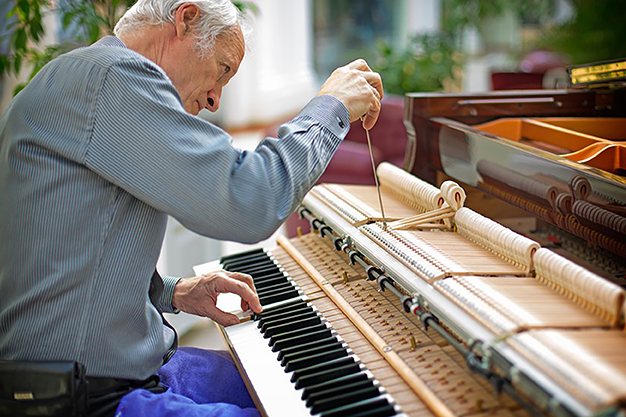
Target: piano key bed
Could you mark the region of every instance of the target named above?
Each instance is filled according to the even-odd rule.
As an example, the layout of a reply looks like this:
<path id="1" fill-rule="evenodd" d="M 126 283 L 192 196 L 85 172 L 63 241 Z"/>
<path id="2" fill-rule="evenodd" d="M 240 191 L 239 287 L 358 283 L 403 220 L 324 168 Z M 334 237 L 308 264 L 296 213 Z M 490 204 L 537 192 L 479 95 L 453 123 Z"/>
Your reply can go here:
<path id="1" fill-rule="evenodd" d="M 365 272 L 357 266 L 347 264 L 344 257 L 329 246 L 317 235 L 309 235 L 290 241 L 281 241 L 281 245 L 271 250 L 258 250 L 222 258 L 223 269 L 252 274 L 265 312 L 240 325 L 220 328 L 255 401 L 263 414 L 270 416 L 320 415 L 325 416 L 390 416 L 394 415 L 431 416 L 433 407 L 438 415 L 528 415 L 519 405 L 506 395 L 497 396 L 484 379 L 471 373 L 461 356 L 434 332 L 425 332 L 418 318 L 403 311 L 389 291 L 382 293 L 376 283 L 366 280 Z M 290 253 L 297 250 L 318 272 L 307 271 Z M 362 319 L 358 327 L 345 309 L 350 309 Z M 334 294 L 342 299 L 338 300 L 328 296 L 329 286 Z"/>

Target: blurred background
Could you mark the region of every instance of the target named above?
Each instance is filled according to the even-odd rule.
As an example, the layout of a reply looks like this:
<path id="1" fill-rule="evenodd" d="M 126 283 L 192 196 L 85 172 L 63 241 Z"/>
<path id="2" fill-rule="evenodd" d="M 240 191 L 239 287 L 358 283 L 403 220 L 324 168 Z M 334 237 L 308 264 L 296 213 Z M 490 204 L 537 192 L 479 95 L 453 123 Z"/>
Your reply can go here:
<path id="1" fill-rule="evenodd" d="M 476 92 L 507 89 L 567 88 L 565 66 L 626 57 L 626 2 L 620 0 L 262 0 L 235 3 L 251 16 L 253 24 L 252 42 L 237 75 L 224 91 L 220 110 L 213 114 L 205 112 L 200 115 L 230 132 L 235 146 L 252 150 L 263 137 L 275 134 L 280 123 L 290 119 L 315 95 L 322 83 L 334 69 L 357 58 L 365 58 L 373 69 L 382 75 L 386 97 L 380 122 L 372 132 L 377 163 L 385 159 L 401 166 L 406 135 L 402 121 L 402 95 L 407 92 Z M 111 32 L 113 25 L 133 0 L 3 0 L 0 4 L 0 112 L 4 113 L 11 99 L 46 62 L 65 51 L 88 44 Z M 161 273 L 186 276 L 194 274 L 191 267 L 242 249 L 243 245 L 204 238 L 186 230 L 171 218 L 159 265 Z M 360 126 L 354 125 L 322 181 L 369 183 L 373 180 Z M 289 225 L 276 232 L 293 234 L 295 229 Z M 364 164 L 343 164 L 345 160 L 355 161 L 360 158 Z M 272 239 L 258 245 L 272 246 Z"/>

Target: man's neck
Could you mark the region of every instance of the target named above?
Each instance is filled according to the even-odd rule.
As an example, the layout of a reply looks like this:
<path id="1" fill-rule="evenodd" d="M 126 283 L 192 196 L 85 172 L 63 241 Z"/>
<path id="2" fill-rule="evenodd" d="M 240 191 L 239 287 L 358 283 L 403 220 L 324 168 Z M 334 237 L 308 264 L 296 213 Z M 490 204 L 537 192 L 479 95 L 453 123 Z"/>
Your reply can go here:
<path id="1" fill-rule="evenodd" d="M 173 28 L 169 25 L 161 26 L 150 26 L 128 33 L 123 36 L 120 36 L 120 40 L 130 49 L 140 54 L 162 67 L 163 59 L 166 52 L 170 45 L 173 34 Z"/>

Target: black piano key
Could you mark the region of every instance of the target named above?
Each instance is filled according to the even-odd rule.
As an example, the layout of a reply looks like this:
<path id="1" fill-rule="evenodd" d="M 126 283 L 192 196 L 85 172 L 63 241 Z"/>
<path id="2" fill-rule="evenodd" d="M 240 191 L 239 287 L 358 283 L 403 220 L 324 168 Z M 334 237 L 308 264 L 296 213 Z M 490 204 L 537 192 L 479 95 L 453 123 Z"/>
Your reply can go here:
<path id="1" fill-rule="evenodd" d="M 381 395 L 380 391 L 378 387 L 371 386 L 342 393 L 342 394 L 316 401 L 314 405 L 312 405 L 311 410 L 312 414 L 316 414 L 343 406 L 359 402 L 360 401 L 378 397 Z"/>
<path id="2" fill-rule="evenodd" d="M 278 352 L 278 360 L 282 360 L 290 355 L 295 355 L 301 352 L 315 348 L 322 347 L 330 346 L 335 344 L 339 342 L 336 337 L 331 334 L 331 335 L 312 341 L 299 344 L 284 348 Z"/>
<path id="3" fill-rule="evenodd" d="M 286 290 L 287 289 L 294 289 L 294 287 L 290 282 L 286 281 L 285 282 L 279 283 L 271 286 L 265 287 L 257 287 L 257 292 L 259 296 L 264 295 L 270 295 L 277 292 Z"/>
<path id="4" fill-rule="evenodd" d="M 254 320 L 262 320 L 270 318 L 277 314 L 282 314 L 289 311 L 302 308 L 304 306 L 309 307 L 306 302 L 300 299 L 296 299 L 281 305 L 265 309 L 262 313 L 254 315 Z"/>
<path id="5" fill-rule="evenodd" d="M 355 363 L 355 359 L 351 356 L 347 356 L 333 359 L 302 368 L 298 370 L 294 371 L 291 377 L 291 382 L 295 382 L 298 380 L 310 375 L 317 374 L 324 371 L 329 370 L 350 364 Z"/>
<path id="6" fill-rule="evenodd" d="M 325 328 L 325 329 L 314 332 L 300 336 L 285 339 L 275 342 L 271 349 L 274 352 L 280 351 L 288 347 L 299 345 L 328 337 L 332 335 L 330 328 Z"/>
<path id="7" fill-rule="evenodd" d="M 279 315 L 272 319 L 264 320 L 260 327 L 261 332 L 263 333 L 270 327 L 274 327 L 286 324 L 289 324 L 296 321 L 308 318 L 319 317 L 315 310 L 309 309 L 303 310 L 296 310 L 295 312 L 289 313 L 285 316 L 286 315 Z"/>
<path id="8" fill-rule="evenodd" d="M 264 332 L 263 331 L 264 338 L 269 338 L 275 335 L 282 334 L 288 332 L 294 331 L 303 328 L 308 328 L 314 325 L 322 324 L 322 321 L 319 316 L 316 315 L 312 317 L 307 317 L 296 320 L 294 319 L 292 322 L 273 326 L 268 326 Z"/>
<path id="9" fill-rule="evenodd" d="M 367 399 L 351 404 L 343 406 L 321 413 L 320 416 L 327 417 L 339 417 L 370 416 L 390 416 L 395 414 L 394 408 L 385 397 L 376 397 L 378 398 Z M 384 414 L 387 412 L 391 412 L 394 414 Z"/>
<path id="10" fill-rule="evenodd" d="M 289 280 L 286 274 L 282 271 L 278 271 L 278 272 L 271 273 L 263 276 L 259 276 L 253 279 L 254 283 L 264 283 L 273 280 L 278 279 L 276 280 L 281 280 L 284 282 L 289 282 Z"/>
<path id="11" fill-rule="evenodd" d="M 271 289 L 265 289 L 260 292 L 262 293 L 258 293 L 259 297 L 263 297 L 265 298 L 269 297 L 286 292 L 287 291 L 296 291 L 297 293 L 297 290 L 294 286 L 289 283 L 284 283 L 286 284 L 281 284 L 279 287 Z"/>
<path id="12" fill-rule="evenodd" d="M 304 376 L 298 379 L 295 383 L 295 389 L 305 388 L 311 385 L 313 385 L 347 375 L 360 372 L 362 369 L 359 363 L 354 362 L 341 366 L 336 367 L 316 373 Z"/>
<path id="13" fill-rule="evenodd" d="M 274 265 L 274 261 L 265 254 L 260 254 L 258 255 L 244 258 L 222 263 L 224 269 L 238 270 L 242 268 L 246 268 L 252 266 L 261 265 L 265 265 L 269 264 Z"/>
<path id="14" fill-rule="evenodd" d="M 263 253 L 266 254 L 265 249 L 261 248 L 257 248 L 259 249 L 254 249 L 246 251 L 231 255 L 227 255 L 220 258 L 220 263 L 228 262 L 229 261 L 234 259 L 241 258 L 252 255 Z"/>
<path id="15" fill-rule="evenodd" d="M 273 304 L 278 302 L 287 300 L 291 298 L 295 298 L 300 296 L 299 292 L 295 289 L 286 290 L 282 292 L 271 295 L 260 297 L 259 298 L 260 303 L 263 305 Z"/>
<path id="16" fill-rule="evenodd" d="M 379 389 L 371 379 L 362 379 L 351 383 L 345 381 L 340 384 L 335 384 L 334 388 L 327 389 L 310 394 L 306 400 L 306 406 L 310 407 L 317 403 L 325 400 L 325 399 L 347 394 L 353 391 L 368 388 L 374 388 L 379 391 Z"/>
<path id="17" fill-rule="evenodd" d="M 270 275 L 270 274 L 281 273 L 281 270 L 273 263 L 265 265 L 260 265 L 256 267 L 248 267 L 239 269 L 232 272 L 238 272 L 247 274 L 255 278 L 259 278 Z"/>
<path id="18" fill-rule="evenodd" d="M 278 284 L 282 284 L 289 283 L 287 284 L 292 285 L 290 282 L 286 277 L 282 276 L 277 276 L 279 277 L 274 277 L 267 279 L 257 280 L 253 280 L 255 288 L 257 289 L 257 291 L 267 288 L 271 287 Z"/>
<path id="19" fill-rule="evenodd" d="M 344 416 L 342 415 L 353 417 L 391 417 L 397 415 L 396 411 L 394 406 L 388 403 L 380 406 L 369 409 L 359 412 L 353 413 L 349 411 L 347 414 L 338 414 Z M 322 413 L 321 416 L 328 416 L 328 414 Z M 337 417 L 331 414 L 330 417 Z"/>
<path id="20" fill-rule="evenodd" d="M 329 328 L 323 323 L 318 323 L 320 324 L 315 324 L 305 327 L 276 334 L 271 337 L 270 336 L 269 345 L 274 346 L 286 340 L 290 340 L 309 335 L 314 335 L 318 331 L 325 330 Z M 319 337 L 315 337 L 314 341 L 316 339 Z"/>
<path id="21" fill-rule="evenodd" d="M 342 346 L 337 346 L 339 347 L 315 354 L 288 361 L 284 367 L 286 372 L 290 372 L 305 368 L 322 362 L 344 357 L 348 355 L 348 351 Z"/>
<path id="22" fill-rule="evenodd" d="M 333 337 L 322 340 L 323 343 L 308 344 L 303 346 L 299 346 L 283 351 L 280 359 L 281 361 L 281 365 L 284 366 L 295 360 L 314 355 L 321 354 L 328 351 L 333 351 L 337 349 L 342 349 L 347 352 L 347 351 L 342 342 Z"/>
<path id="23" fill-rule="evenodd" d="M 317 384 L 309 386 L 304 389 L 302 393 L 302 399 L 305 400 L 314 394 L 329 390 L 338 387 L 340 387 L 360 381 L 370 380 L 370 375 L 365 372 L 358 373 L 339 377 L 335 379 L 327 381 Z"/>
<path id="24" fill-rule="evenodd" d="M 305 305 L 296 308 L 290 309 L 286 311 L 281 312 L 258 319 L 258 323 L 257 325 L 262 331 L 265 326 L 287 321 L 291 318 L 301 317 L 307 315 L 317 315 L 316 311 L 309 306 Z"/>

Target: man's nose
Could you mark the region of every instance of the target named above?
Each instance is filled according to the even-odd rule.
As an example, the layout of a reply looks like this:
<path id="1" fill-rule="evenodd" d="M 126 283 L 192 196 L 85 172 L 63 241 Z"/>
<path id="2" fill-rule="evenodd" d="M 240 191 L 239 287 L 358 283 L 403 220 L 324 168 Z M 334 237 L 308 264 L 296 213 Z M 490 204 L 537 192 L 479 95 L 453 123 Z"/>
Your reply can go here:
<path id="1" fill-rule="evenodd" d="M 221 91 L 212 90 L 208 92 L 207 101 L 208 105 L 207 109 L 212 112 L 214 112 L 218 110 L 220 101 Z"/>

